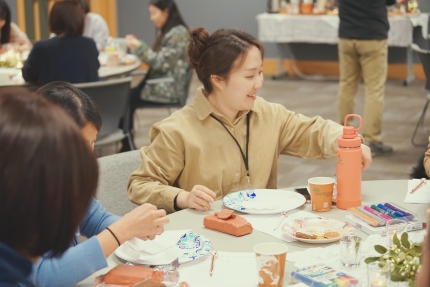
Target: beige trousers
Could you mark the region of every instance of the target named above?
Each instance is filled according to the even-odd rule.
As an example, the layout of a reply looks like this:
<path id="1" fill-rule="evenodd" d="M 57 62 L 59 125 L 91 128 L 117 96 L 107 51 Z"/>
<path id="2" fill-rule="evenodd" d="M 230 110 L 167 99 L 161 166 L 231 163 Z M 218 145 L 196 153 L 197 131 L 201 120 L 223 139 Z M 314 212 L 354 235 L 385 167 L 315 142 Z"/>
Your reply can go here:
<path id="1" fill-rule="evenodd" d="M 338 95 L 338 102 L 339 122 L 343 125 L 345 116 L 354 112 L 355 98 L 361 76 L 363 77 L 365 88 L 365 104 L 363 120 L 363 128 L 361 132 L 366 141 L 374 143 L 378 143 L 382 142 L 381 135 L 382 117 L 384 102 L 384 93 L 387 74 L 387 55 L 388 53 L 386 40 L 366 40 L 340 39 L 338 46 L 339 61 L 340 69 L 340 79 Z"/>

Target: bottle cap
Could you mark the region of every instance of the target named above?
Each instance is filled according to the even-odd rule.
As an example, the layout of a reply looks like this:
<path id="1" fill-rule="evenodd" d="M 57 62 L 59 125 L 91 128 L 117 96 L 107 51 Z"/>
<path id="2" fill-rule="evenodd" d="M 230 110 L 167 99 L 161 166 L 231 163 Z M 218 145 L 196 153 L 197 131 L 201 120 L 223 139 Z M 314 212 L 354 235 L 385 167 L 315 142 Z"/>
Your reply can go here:
<path id="1" fill-rule="evenodd" d="M 357 131 L 361 129 L 362 125 L 362 120 L 361 116 L 354 114 L 350 114 L 345 117 L 345 118 L 343 130 L 343 134 L 338 139 L 338 146 L 341 147 L 348 147 L 352 148 L 356 147 L 360 147 L 361 143 L 361 137 L 359 137 Z M 355 128 L 351 126 L 347 126 L 347 119 L 350 117 L 355 117 L 359 118 L 360 122 L 359 128 Z"/>

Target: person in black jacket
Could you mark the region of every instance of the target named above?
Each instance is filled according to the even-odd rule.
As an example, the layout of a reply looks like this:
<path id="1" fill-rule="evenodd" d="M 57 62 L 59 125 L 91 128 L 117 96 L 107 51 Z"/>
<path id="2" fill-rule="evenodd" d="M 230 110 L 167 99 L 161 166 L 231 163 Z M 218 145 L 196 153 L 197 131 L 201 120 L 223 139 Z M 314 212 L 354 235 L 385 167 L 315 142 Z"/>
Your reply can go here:
<path id="1" fill-rule="evenodd" d="M 343 124 L 346 115 L 353 113 L 354 107 L 354 98 L 357 91 L 359 81 L 362 75 L 365 85 L 365 102 L 363 136 L 371 149 L 373 157 L 393 152 L 392 147 L 382 143 L 381 133 L 384 93 L 387 71 L 387 38 L 389 26 L 386 6 L 394 4 L 396 0 L 338 0 L 339 15 L 340 19 L 338 49 L 340 69 L 340 79 L 338 97 L 339 122 Z"/>
<path id="2" fill-rule="evenodd" d="M 50 39 L 40 41 L 35 44 L 24 65 L 22 72 L 23 77 L 26 81 L 42 85 L 54 81 L 64 81 L 74 83 L 94 82 L 99 80 L 98 74 L 98 70 L 100 66 L 98 59 L 98 51 L 94 40 L 83 36 L 84 22 L 85 17 L 83 11 L 78 3 L 74 1 L 59 1 L 54 3 L 49 16 L 49 30 L 58 36 Z"/>

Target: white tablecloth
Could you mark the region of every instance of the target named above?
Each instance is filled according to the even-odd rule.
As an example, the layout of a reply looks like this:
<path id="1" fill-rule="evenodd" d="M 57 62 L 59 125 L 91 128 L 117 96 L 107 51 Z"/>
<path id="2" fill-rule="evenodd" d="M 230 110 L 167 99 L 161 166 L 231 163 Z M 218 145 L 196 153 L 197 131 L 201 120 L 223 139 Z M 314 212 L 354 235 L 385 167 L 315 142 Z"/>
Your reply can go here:
<path id="1" fill-rule="evenodd" d="M 338 35 L 339 17 L 328 15 L 292 15 L 263 13 L 256 16 L 258 23 L 258 36 L 260 41 L 264 42 L 287 43 L 311 43 L 334 44 L 338 43 Z M 427 39 L 429 14 L 423 13 L 417 16 L 410 15 L 389 17 L 390 29 L 388 35 L 388 46 L 407 47 L 412 43 L 413 35 L 413 27 L 421 26 L 423 37 Z"/>

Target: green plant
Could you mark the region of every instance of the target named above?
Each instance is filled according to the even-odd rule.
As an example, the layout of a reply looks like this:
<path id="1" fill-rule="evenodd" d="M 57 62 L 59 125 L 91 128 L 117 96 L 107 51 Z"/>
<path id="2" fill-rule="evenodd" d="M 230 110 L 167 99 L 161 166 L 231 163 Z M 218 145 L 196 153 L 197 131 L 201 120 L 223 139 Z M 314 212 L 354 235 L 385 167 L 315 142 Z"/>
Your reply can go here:
<path id="1" fill-rule="evenodd" d="M 382 255 L 378 257 L 370 257 L 365 259 L 366 264 L 377 261 L 386 262 L 390 262 L 392 267 L 391 270 L 391 280 L 396 282 L 403 281 L 409 282 L 409 286 L 415 286 L 414 280 L 421 266 L 422 243 L 411 243 L 409 240 L 407 231 L 401 235 L 400 241 L 397 236 L 393 236 L 393 247 L 390 249 L 380 245 L 375 245 L 375 250 Z"/>

